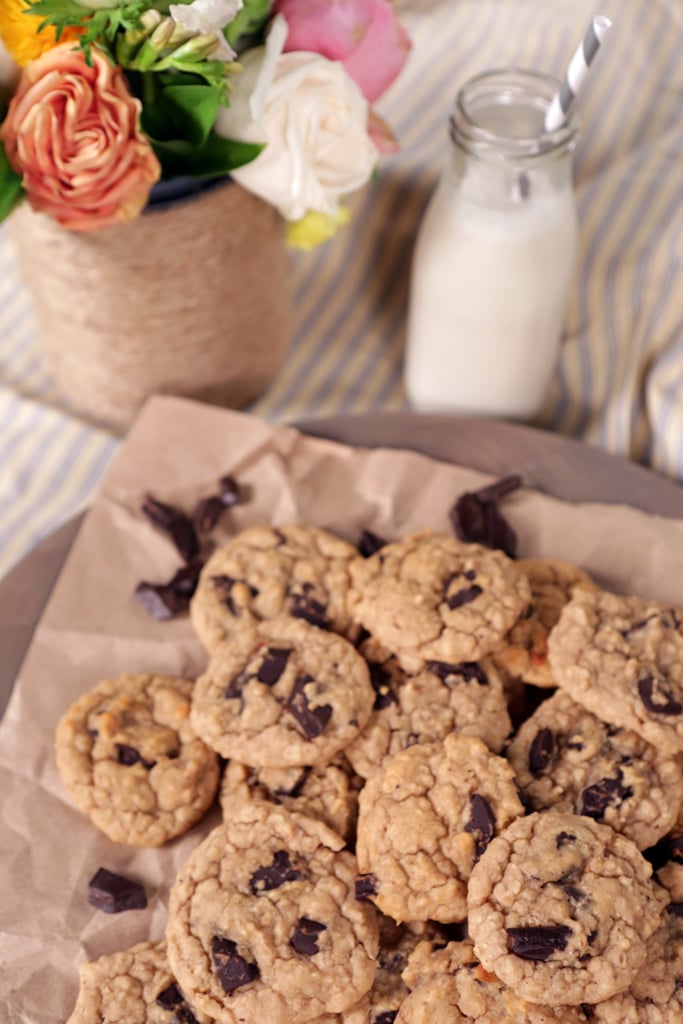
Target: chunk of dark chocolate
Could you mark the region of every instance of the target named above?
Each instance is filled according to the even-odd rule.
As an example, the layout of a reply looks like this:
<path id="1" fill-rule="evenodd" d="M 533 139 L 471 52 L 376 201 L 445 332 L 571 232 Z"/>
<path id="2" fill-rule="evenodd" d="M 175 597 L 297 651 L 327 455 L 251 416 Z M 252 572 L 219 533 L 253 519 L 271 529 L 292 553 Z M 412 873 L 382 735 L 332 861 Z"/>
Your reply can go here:
<path id="1" fill-rule="evenodd" d="M 381 537 L 369 530 L 363 529 L 360 538 L 358 545 L 359 552 L 365 558 L 370 557 L 382 548 L 388 543 L 385 539 Z"/>
<path id="2" fill-rule="evenodd" d="M 245 583 L 246 581 L 236 579 L 226 575 L 217 575 L 210 577 L 215 588 L 220 591 L 223 596 L 224 603 L 232 615 L 240 616 L 240 608 L 234 602 L 232 595 L 232 589 L 238 582 Z M 257 597 L 259 592 L 258 589 L 248 584 L 247 585 L 251 597 Z"/>
<path id="3" fill-rule="evenodd" d="M 654 714 L 669 715 L 680 715 L 683 711 L 683 707 L 663 685 L 659 680 L 655 680 L 653 676 L 647 675 L 638 681 L 638 690 L 641 701 L 648 711 Z"/>
<path id="4" fill-rule="evenodd" d="M 205 534 L 210 532 L 214 529 L 226 507 L 220 496 L 215 495 L 198 500 L 191 519 L 198 534 Z"/>
<path id="5" fill-rule="evenodd" d="M 377 1015 L 372 1017 L 371 1024 L 393 1024 L 398 1014 L 398 1010 L 382 1011 Z"/>
<path id="6" fill-rule="evenodd" d="M 377 895 L 379 889 L 379 885 L 377 877 L 371 873 L 357 875 L 355 883 L 355 899 L 361 901 L 370 902 L 370 897 Z"/>
<path id="7" fill-rule="evenodd" d="M 564 846 L 576 841 L 576 836 L 572 834 L 565 832 L 560 832 L 556 837 L 556 847 L 560 849 Z"/>
<path id="8" fill-rule="evenodd" d="M 184 561 L 190 562 L 196 558 L 199 550 L 199 543 L 193 522 L 183 511 L 171 505 L 159 501 L 149 494 L 145 498 L 141 507 L 142 512 L 151 523 L 168 535 Z"/>
<path id="9" fill-rule="evenodd" d="M 462 588 L 453 594 L 446 596 L 446 602 L 450 610 L 454 610 L 472 602 L 483 592 L 481 587 L 475 584 L 468 587 Z"/>
<path id="10" fill-rule="evenodd" d="M 564 925 L 553 925 L 549 926 L 517 927 L 506 929 L 509 941 L 508 948 L 514 955 L 527 960 L 544 961 L 550 958 L 553 953 L 564 950 L 572 933 L 571 927 Z"/>
<path id="11" fill-rule="evenodd" d="M 278 888 L 286 883 L 303 879 L 305 875 L 292 865 L 289 855 L 286 851 L 277 851 L 274 855 L 272 864 L 268 866 L 263 866 L 254 871 L 250 879 L 250 888 L 253 893 L 257 894 Z"/>
<path id="12" fill-rule="evenodd" d="M 311 706 L 304 688 L 314 680 L 311 676 L 303 672 L 298 674 L 289 698 L 283 708 L 294 717 L 306 739 L 311 740 L 322 734 L 332 715 L 333 709 L 331 705 L 326 704 Z"/>
<path id="13" fill-rule="evenodd" d="M 176 983 L 173 983 L 160 993 L 156 1000 L 157 1005 L 163 1009 L 169 1011 L 174 1011 L 174 1015 L 169 1024 L 198 1024 L 197 1020 L 179 988 Z"/>
<path id="14" fill-rule="evenodd" d="M 431 660 L 426 662 L 426 669 L 432 672 L 449 684 L 456 683 L 461 680 L 467 683 L 475 681 L 481 685 L 488 685 L 488 679 L 481 665 L 475 662 L 463 662 L 456 664 Z"/>
<path id="15" fill-rule="evenodd" d="M 470 817 L 464 828 L 475 837 L 475 859 L 479 859 L 495 835 L 496 825 L 495 817 L 488 801 L 480 795 L 475 793 L 470 796 Z"/>
<path id="16" fill-rule="evenodd" d="M 282 675 L 286 667 L 289 657 L 291 653 L 291 649 L 285 648 L 267 648 L 262 664 L 258 670 L 256 678 L 261 682 L 267 685 L 272 686 L 276 684 Z"/>
<path id="17" fill-rule="evenodd" d="M 633 796 L 633 788 L 623 785 L 623 772 L 618 768 L 616 778 L 604 778 L 584 789 L 579 796 L 577 812 L 598 821 L 602 820 L 607 808 Z"/>
<path id="18" fill-rule="evenodd" d="M 225 992 L 230 995 L 239 988 L 258 978 L 260 974 L 258 966 L 249 962 L 237 953 L 237 943 L 215 934 L 212 941 L 212 958 L 218 979 Z"/>
<path id="19" fill-rule="evenodd" d="M 155 766 L 155 761 L 145 760 L 140 753 L 135 747 L 121 743 L 116 743 L 117 755 L 117 763 L 127 766 L 132 766 L 140 762 L 148 770 Z"/>
<path id="20" fill-rule="evenodd" d="M 373 710 L 382 710 L 399 701 L 393 689 L 391 675 L 380 663 L 369 662 L 368 665 L 371 684 L 375 693 L 375 698 L 373 706 Z"/>
<path id="21" fill-rule="evenodd" d="M 475 492 L 465 492 L 456 500 L 449 513 L 452 526 L 456 537 L 462 541 L 479 543 L 492 548 L 501 550 L 511 558 L 516 557 L 517 538 L 515 532 L 503 516 L 498 507 L 498 503 L 505 495 L 522 486 L 522 478 L 517 475 L 512 475 Z"/>
<path id="22" fill-rule="evenodd" d="M 539 730 L 530 745 L 528 761 L 529 770 L 534 777 L 539 777 L 547 768 L 551 762 L 554 750 L 554 737 L 552 732 L 549 728 L 545 727 Z"/>
<path id="23" fill-rule="evenodd" d="M 101 866 L 97 871 L 88 884 L 88 903 L 97 908 L 107 913 L 117 913 L 128 910 L 143 909 L 147 906 L 147 900 L 144 888 L 141 884 L 109 870 Z"/>
<path id="24" fill-rule="evenodd" d="M 291 946 L 298 952 L 304 955 L 312 956 L 319 952 L 319 947 L 318 943 L 319 935 L 328 927 L 324 924 L 308 918 L 303 917 L 298 920 L 296 928 L 290 941 Z"/>
<path id="25" fill-rule="evenodd" d="M 325 629 L 329 625 L 326 616 L 327 608 L 322 602 L 313 597 L 313 588 L 311 584 L 303 584 L 303 593 L 294 593 L 290 595 L 289 613 L 292 617 L 300 618 L 317 627 Z"/>
<path id="26" fill-rule="evenodd" d="M 178 616 L 188 610 L 190 600 L 196 589 L 200 573 L 204 563 L 200 561 L 196 561 L 180 569 L 167 583 L 155 584 L 144 580 L 138 584 L 134 593 L 135 598 L 149 615 L 159 621 L 163 621 Z"/>

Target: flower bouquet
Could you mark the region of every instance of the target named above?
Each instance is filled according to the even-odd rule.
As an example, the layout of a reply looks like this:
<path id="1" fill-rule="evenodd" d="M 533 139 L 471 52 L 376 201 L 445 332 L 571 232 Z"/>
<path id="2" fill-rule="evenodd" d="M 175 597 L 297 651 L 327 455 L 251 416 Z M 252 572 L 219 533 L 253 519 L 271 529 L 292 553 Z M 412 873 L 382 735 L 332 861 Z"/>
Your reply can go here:
<path id="1" fill-rule="evenodd" d="M 95 367 L 102 387 L 94 398 L 92 377 L 79 385 L 75 403 L 100 419 L 127 422 L 149 392 L 164 390 L 241 406 L 262 391 L 282 355 L 286 334 L 282 302 L 270 332 L 262 286 L 286 275 L 286 263 L 268 264 L 283 247 L 274 230 L 292 245 L 308 249 L 334 235 L 350 216 L 343 200 L 370 181 L 381 155 L 396 150 L 395 137 L 371 106 L 400 73 L 411 45 L 388 0 L 5 0 L 0 0 L 0 38 L 15 70 L 0 92 L 0 220 L 19 208 L 11 219 L 20 265 L 32 292 L 43 339 L 52 346 L 54 372 L 67 396 L 74 378 Z M 218 294 L 225 311 L 225 282 L 246 269 L 251 258 L 253 280 L 236 284 L 242 312 L 248 303 L 261 318 L 257 325 L 240 322 L 238 332 L 251 348 L 236 376 L 257 366 L 256 381 L 227 386 L 201 340 L 203 315 L 224 353 L 226 321 L 215 309 Z M 72 359 L 66 349 L 74 331 L 75 305 L 90 307 L 82 319 L 107 334 L 97 342 L 109 361 L 99 367 L 94 349 L 85 343 Z M 152 363 L 154 330 L 159 334 L 157 363 L 146 376 L 126 359 L 114 366 L 127 338 Z M 279 330 L 278 355 L 268 367 L 254 355 L 252 341 L 256 329 L 262 337 Z M 99 392 L 118 375 L 121 412 L 109 408 Z M 155 321 L 155 309 L 179 295 L 184 298 L 170 319 Z M 191 360 L 179 353 L 178 334 L 196 342 Z M 179 195 L 196 194 L 181 212 L 167 198 Z M 203 382 L 188 384 L 189 367 L 202 364 Z M 207 281 L 220 250 L 223 265 L 215 282 Z M 141 288 L 147 275 L 158 288 L 153 295 Z M 188 262 L 203 280 L 188 281 Z M 225 252 L 227 236 L 241 245 Z M 81 301 L 73 303 L 76 280 Z"/>

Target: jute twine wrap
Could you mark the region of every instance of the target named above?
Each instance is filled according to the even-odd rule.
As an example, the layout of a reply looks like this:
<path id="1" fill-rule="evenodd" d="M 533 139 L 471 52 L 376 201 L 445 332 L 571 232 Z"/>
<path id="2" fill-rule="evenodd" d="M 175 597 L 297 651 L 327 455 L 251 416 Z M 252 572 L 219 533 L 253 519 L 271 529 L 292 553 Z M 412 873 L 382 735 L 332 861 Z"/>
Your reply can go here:
<path id="1" fill-rule="evenodd" d="M 83 234 L 63 229 L 48 216 L 34 213 L 25 202 L 11 218 L 11 230 L 22 275 L 32 295 L 43 345 L 58 386 L 77 411 L 94 420 L 121 429 L 127 427 L 146 398 L 154 393 L 171 393 L 239 409 L 262 393 L 281 367 L 290 334 L 290 305 L 288 263 L 283 220 L 273 209 L 231 182 L 158 211 L 149 212 L 127 225 Z"/>

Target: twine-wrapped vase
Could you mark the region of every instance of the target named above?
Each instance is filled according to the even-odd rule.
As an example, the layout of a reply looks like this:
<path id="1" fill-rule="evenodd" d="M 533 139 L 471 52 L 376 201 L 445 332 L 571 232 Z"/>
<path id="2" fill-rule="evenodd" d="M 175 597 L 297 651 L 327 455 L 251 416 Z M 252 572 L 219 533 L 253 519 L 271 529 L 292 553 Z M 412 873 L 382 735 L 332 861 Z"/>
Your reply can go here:
<path id="1" fill-rule="evenodd" d="M 290 333 L 290 302 L 288 260 L 283 222 L 275 210 L 230 181 L 222 183 L 191 196 L 150 208 L 130 224 L 82 234 L 62 228 L 49 216 L 33 212 L 27 202 L 18 207 L 9 223 L 21 273 L 32 296 L 44 350 L 59 389 L 77 411 L 98 422 L 125 430 L 147 397 L 156 393 L 176 394 L 239 409 L 261 395 L 282 365 Z"/>

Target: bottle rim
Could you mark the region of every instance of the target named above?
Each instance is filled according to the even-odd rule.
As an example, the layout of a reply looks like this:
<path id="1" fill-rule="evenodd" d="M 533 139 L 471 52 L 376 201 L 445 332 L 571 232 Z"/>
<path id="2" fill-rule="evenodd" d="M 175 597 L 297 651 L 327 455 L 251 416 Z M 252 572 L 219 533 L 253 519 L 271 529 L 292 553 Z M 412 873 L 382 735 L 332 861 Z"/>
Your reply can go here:
<path id="1" fill-rule="evenodd" d="M 487 70 L 472 77 L 458 90 L 453 111 L 449 120 L 451 140 L 459 147 L 476 156 L 507 160 L 532 160 L 539 157 L 562 156 L 575 148 L 580 126 L 576 111 L 571 111 L 566 121 L 554 131 L 548 133 L 542 128 L 543 117 L 562 83 L 553 76 L 544 72 L 511 66 Z M 500 106 L 510 106 L 525 100 L 525 106 L 538 109 L 541 130 L 532 134 L 504 134 L 489 127 L 477 120 L 477 109 L 483 101 Z"/>

